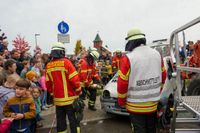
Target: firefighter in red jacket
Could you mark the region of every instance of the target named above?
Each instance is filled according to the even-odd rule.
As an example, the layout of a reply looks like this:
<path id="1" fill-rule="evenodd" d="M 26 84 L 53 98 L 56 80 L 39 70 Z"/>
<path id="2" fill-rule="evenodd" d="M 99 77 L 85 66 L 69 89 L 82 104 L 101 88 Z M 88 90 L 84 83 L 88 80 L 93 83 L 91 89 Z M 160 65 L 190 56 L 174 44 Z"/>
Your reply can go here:
<path id="1" fill-rule="evenodd" d="M 114 73 L 115 74 L 119 69 L 120 60 L 122 56 L 122 51 L 121 50 L 117 50 L 116 49 L 115 54 L 112 59 L 112 65 Z"/>
<path id="2" fill-rule="evenodd" d="M 57 128 L 57 133 L 66 133 L 67 131 L 66 115 L 68 116 L 71 132 L 72 133 L 79 133 L 80 131 L 80 127 L 78 127 L 78 124 L 75 116 L 75 112 L 73 108 L 72 104 L 78 97 L 81 92 L 80 82 L 79 79 L 78 74 L 75 68 L 68 58 L 65 58 L 65 49 L 64 44 L 58 42 L 52 45 L 50 56 L 52 57 L 52 59 L 46 66 L 46 83 L 48 91 L 53 95 L 54 104 L 56 107 Z"/>
<path id="3" fill-rule="evenodd" d="M 79 96 L 83 99 L 85 99 L 87 92 L 89 92 L 89 96 L 88 107 L 90 110 L 96 111 L 95 104 L 96 98 L 96 94 L 97 90 L 96 89 L 92 87 L 93 83 L 98 83 L 100 82 L 100 78 L 96 70 L 96 68 L 95 61 L 98 60 L 99 56 L 99 54 L 96 49 L 92 49 L 91 51 L 90 49 L 87 55 L 87 56 L 79 61 L 78 69 L 79 75 L 80 80 L 82 89 L 83 91 L 81 96 Z"/>
<path id="4" fill-rule="evenodd" d="M 138 29 L 131 29 L 128 33 L 126 40 L 128 40 L 127 45 L 126 43 L 125 51 L 130 52 L 126 56 L 122 56 L 120 65 L 120 69 L 118 72 L 119 75 L 117 84 L 118 98 L 118 103 L 121 107 L 125 107 L 130 114 L 131 124 L 133 126 L 132 131 L 135 133 L 156 133 L 156 114 L 158 101 L 160 100 L 160 95 L 162 84 L 164 84 L 166 77 L 166 72 L 161 56 L 158 51 L 146 46 L 146 42 L 145 35 Z"/>

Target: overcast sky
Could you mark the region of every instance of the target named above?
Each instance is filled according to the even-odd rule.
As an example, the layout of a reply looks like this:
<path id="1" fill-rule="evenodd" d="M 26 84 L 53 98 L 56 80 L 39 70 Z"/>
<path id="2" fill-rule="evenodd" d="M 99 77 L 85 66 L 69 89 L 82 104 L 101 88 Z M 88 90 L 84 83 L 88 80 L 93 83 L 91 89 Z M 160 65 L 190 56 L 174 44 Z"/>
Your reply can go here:
<path id="1" fill-rule="evenodd" d="M 125 42 L 124 38 L 125 38 L 128 30 L 133 27 L 138 27 L 145 32 L 148 42 L 158 39 L 169 38 L 171 32 L 186 23 L 200 16 L 200 0 L 1 0 L 0 8 L 1 12 L 0 27 L 7 35 L 10 47 L 11 50 L 12 40 L 19 34 L 25 37 L 33 49 L 35 42 L 34 34 L 38 33 L 41 35 L 37 37 L 38 43 L 44 52 L 49 52 L 52 43 L 56 41 L 58 32 L 57 27 L 58 23 L 65 20 L 69 25 L 70 30 L 69 31 L 71 42 L 66 45 L 68 53 L 72 53 L 77 39 L 81 39 L 84 46 L 88 47 L 93 45 L 93 41 L 98 31 L 99 33 L 104 45 L 107 45 L 112 51 L 116 49 L 124 49 Z M 195 37 L 191 39 L 200 39 L 200 31 L 193 27 Z"/>

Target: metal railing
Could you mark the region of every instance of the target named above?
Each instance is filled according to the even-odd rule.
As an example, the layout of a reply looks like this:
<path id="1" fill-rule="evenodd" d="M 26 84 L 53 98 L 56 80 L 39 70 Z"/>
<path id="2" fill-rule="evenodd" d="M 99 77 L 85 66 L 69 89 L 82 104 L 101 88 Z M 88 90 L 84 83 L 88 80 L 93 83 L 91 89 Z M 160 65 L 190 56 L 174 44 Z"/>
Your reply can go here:
<path id="1" fill-rule="evenodd" d="M 181 71 L 185 71 L 192 72 L 200 73 L 200 68 L 185 67 L 181 66 L 180 67 L 179 46 L 178 33 L 179 33 L 199 23 L 200 21 L 200 17 L 199 17 L 186 24 L 175 30 L 171 33 L 170 40 L 170 53 L 172 57 L 172 59 L 176 59 L 176 60 L 172 62 L 175 62 L 176 64 L 176 81 L 177 87 L 178 88 L 174 89 L 174 98 L 177 100 L 174 100 L 174 109 L 173 118 L 171 126 L 171 132 L 174 133 L 175 133 L 176 123 L 176 118 L 177 112 L 176 108 L 181 100 L 181 91 L 182 87 L 181 78 Z M 175 44 L 175 53 L 174 50 L 174 42 Z M 184 44 L 184 48 L 185 46 L 187 44 Z"/>

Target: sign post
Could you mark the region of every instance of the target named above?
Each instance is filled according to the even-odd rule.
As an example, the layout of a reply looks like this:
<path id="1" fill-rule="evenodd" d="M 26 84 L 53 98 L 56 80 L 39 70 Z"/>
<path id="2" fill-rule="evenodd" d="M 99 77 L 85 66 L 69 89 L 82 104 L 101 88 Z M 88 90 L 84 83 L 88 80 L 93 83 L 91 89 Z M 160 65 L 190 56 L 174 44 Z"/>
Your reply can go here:
<path id="1" fill-rule="evenodd" d="M 57 35 L 58 41 L 59 42 L 65 43 L 69 43 L 70 42 L 70 38 L 69 34 L 65 34 L 69 31 L 69 25 L 65 22 L 63 21 L 59 23 L 58 26 L 58 31 L 61 33 Z"/>

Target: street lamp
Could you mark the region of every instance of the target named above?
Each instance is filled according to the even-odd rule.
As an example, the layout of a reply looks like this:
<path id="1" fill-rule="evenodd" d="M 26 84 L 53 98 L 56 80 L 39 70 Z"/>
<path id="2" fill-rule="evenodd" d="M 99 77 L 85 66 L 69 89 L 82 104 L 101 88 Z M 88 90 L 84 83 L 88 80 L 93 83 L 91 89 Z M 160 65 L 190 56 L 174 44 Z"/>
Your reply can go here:
<path id="1" fill-rule="evenodd" d="M 40 36 L 40 34 L 35 34 L 35 42 L 37 48 L 37 36 Z"/>

